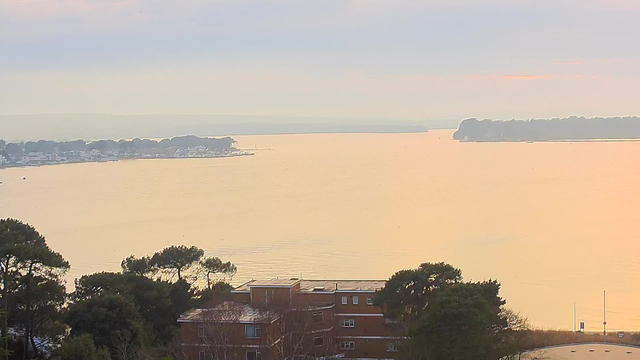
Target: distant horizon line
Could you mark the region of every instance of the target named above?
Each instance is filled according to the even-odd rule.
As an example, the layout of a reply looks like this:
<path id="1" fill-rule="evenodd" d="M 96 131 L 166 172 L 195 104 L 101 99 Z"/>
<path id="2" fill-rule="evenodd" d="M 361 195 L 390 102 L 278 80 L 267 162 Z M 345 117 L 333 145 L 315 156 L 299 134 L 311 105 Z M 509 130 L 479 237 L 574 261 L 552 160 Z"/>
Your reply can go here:
<path id="1" fill-rule="evenodd" d="M 285 118 L 327 119 L 379 120 L 415 122 L 434 121 L 460 121 L 469 119 L 505 121 L 512 120 L 529 120 L 533 119 L 540 120 L 563 119 L 575 117 L 588 119 L 599 118 L 617 118 L 640 117 L 640 115 L 597 115 L 589 116 L 576 114 L 565 116 L 539 117 L 497 117 L 475 116 L 451 116 L 414 119 L 416 118 L 390 117 L 368 116 L 336 116 L 281 114 L 253 114 L 231 113 L 205 113 L 197 112 L 191 113 L 187 112 L 181 113 L 177 112 L 165 113 L 155 113 L 151 112 L 145 113 L 123 113 L 101 112 L 34 112 L 32 113 L 8 113 L 0 114 L 0 116 L 31 116 L 64 115 L 86 115 L 129 116 L 223 116 L 246 117 Z"/>

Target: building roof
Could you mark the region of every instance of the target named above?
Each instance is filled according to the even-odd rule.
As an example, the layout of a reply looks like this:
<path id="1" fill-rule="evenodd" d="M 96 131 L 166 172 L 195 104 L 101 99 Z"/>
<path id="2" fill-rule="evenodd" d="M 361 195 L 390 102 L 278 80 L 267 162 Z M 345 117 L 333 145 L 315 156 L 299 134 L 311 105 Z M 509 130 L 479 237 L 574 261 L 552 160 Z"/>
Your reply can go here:
<path id="1" fill-rule="evenodd" d="M 191 309 L 184 313 L 179 317 L 178 322 L 211 322 L 209 321 L 236 323 L 263 323 L 271 321 L 274 316 L 270 311 L 258 309 L 250 306 L 250 304 L 227 301 L 213 308 L 207 309 Z"/>
<path id="2" fill-rule="evenodd" d="M 301 291 L 318 291 L 320 288 L 324 288 L 324 291 L 374 291 L 382 289 L 385 284 L 385 280 L 303 280 L 301 283 Z"/>
<path id="3" fill-rule="evenodd" d="M 273 286 L 284 286 L 291 287 L 300 282 L 300 288 L 301 292 L 325 291 L 329 292 L 342 291 L 374 291 L 384 288 L 385 280 L 314 280 L 286 279 L 273 279 L 265 281 L 252 280 L 241 285 L 235 288 L 235 291 L 249 291 L 250 287 Z"/>
<path id="4" fill-rule="evenodd" d="M 288 279 L 274 278 L 275 279 L 263 280 L 253 280 L 245 284 L 249 287 L 291 287 L 300 282 L 300 280 L 295 278 Z"/>

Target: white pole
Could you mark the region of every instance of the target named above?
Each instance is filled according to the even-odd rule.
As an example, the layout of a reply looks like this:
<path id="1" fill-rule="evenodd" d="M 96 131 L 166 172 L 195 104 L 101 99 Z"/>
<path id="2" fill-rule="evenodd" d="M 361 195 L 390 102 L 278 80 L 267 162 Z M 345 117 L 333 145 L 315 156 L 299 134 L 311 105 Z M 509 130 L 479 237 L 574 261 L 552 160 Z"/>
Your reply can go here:
<path id="1" fill-rule="evenodd" d="M 606 300 L 606 291 L 605 289 L 603 296 L 603 338 L 603 342 L 606 342 Z"/>

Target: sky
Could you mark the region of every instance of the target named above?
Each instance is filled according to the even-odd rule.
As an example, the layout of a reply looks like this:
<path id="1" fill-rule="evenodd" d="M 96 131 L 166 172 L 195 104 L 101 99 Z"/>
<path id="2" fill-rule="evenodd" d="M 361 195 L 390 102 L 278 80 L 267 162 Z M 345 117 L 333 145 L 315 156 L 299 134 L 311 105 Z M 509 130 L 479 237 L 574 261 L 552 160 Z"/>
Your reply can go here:
<path id="1" fill-rule="evenodd" d="M 512 118 L 640 115 L 640 46 L 636 37 L 640 32 L 640 1 L 636 0 L 153 0 L 0 0 L 0 114 L 83 113 L 130 114 L 239 114 L 265 116 L 368 117 L 411 120 L 482 118 L 508 119 Z"/>

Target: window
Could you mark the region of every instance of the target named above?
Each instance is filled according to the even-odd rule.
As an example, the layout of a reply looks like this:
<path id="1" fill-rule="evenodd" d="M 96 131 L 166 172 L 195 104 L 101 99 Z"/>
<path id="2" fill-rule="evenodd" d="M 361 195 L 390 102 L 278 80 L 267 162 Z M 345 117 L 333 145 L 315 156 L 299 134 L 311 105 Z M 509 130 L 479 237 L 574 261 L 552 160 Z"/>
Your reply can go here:
<path id="1" fill-rule="evenodd" d="M 393 341 L 391 342 L 387 342 L 386 345 L 386 351 L 389 352 L 399 352 L 400 347 L 398 342 L 393 342 Z"/>
<path id="2" fill-rule="evenodd" d="M 354 296 L 353 295 L 352 300 L 353 305 L 358 305 L 359 301 L 358 296 Z"/>
<path id="3" fill-rule="evenodd" d="M 314 337 L 313 342 L 313 343 L 315 347 L 319 347 L 324 345 L 324 337 L 322 336 L 321 336 Z"/>
<path id="4" fill-rule="evenodd" d="M 198 336 L 201 337 L 205 337 L 205 330 L 204 325 L 198 325 Z"/>
<path id="5" fill-rule="evenodd" d="M 256 350 L 251 350 L 253 351 L 247 351 L 246 354 L 246 360 L 261 360 L 261 352 Z"/>
<path id="6" fill-rule="evenodd" d="M 351 328 L 355 327 L 355 320 L 353 319 L 342 319 L 341 322 L 341 326 L 347 328 Z"/>
<path id="7" fill-rule="evenodd" d="M 373 304 L 373 298 L 371 297 L 367 297 L 366 302 L 366 303 L 368 306 L 372 306 Z"/>
<path id="8" fill-rule="evenodd" d="M 259 325 L 246 325 L 245 328 L 245 336 L 248 338 L 260 338 L 261 336 L 261 329 Z"/>
<path id="9" fill-rule="evenodd" d="M 351 351 L 355 350 L 355 342 L 351 341 L 344 341 L 340 343 L 340 349 L 343 350 Z"/>
<path id="10" fill-rule="evenodd" d="M 206 353 L 204 350 L 199 352 L 199 356 L 198 359 L 201 360 L 206 360 Z"/>
<path id="11" fill-rule="evenodd" d="M 316 324 L 321 324 L 325 321 L 324 320 L 323 312 L 314 312 L 313 315 L 313 322 Z"/>
<path id="12" fill-rule="evenodd" d="M 348 303 L 348 297 L 346 296 L 342 296 L 342 305 L 347 305 Z"/>

